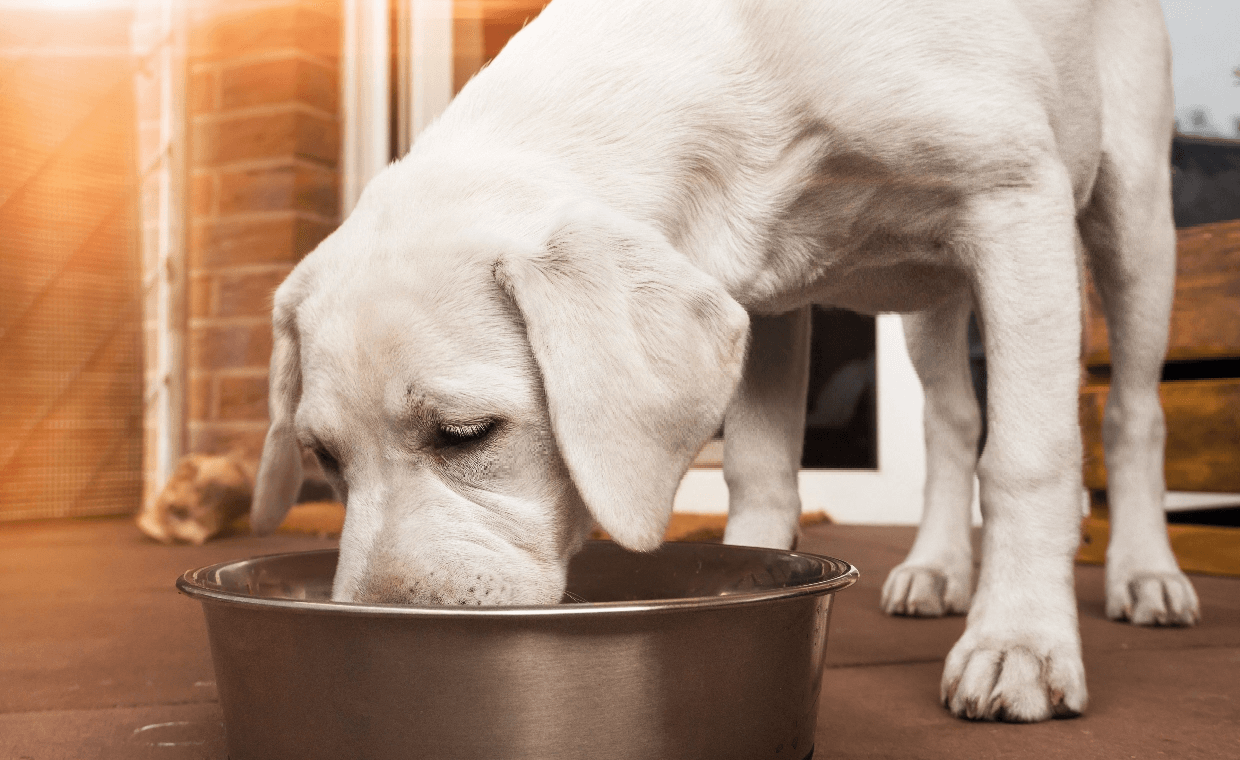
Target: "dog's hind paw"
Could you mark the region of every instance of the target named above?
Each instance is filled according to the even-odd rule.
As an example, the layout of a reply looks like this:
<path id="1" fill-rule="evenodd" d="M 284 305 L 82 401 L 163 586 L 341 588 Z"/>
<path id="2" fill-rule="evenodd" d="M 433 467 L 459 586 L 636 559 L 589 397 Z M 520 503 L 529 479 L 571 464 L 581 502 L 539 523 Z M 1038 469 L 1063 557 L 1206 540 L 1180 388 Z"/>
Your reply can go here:
<path id="1" fill-rule="evenodd" d="M 881 600 L 882 609 L 888 614 L 921 617 L 939 617 L 949 614 L 962 614 L 968 611 L 971 594 L 971 566 L 961 572 L 920 565 L 901 564 L 890 572 L 884 584 Z"/>
<path id="2" fill-rule="evenodd" d="M 1032 637 L 1020 642 L 992 641 L 981 643 L 966 633 L 948 655 L 941 688 L 941 700 L 955 716 L 972 720 L 991 720 L 1011 722 L 1032 722 L 1079 715 L 1085 708 L 1087 700 L 1084 671 L 1079 648 L 1066 644 L 1049 648 Z"/>
<path id="3" fill-rule="evenodd" d="M 1192 584 L 1181 571 L 1138 573 L 1108 584 L 1106 615 L 1113 620 L 1126 620 L 1138 625 L 1177 626 L 1192 626 L 1200 620 L 1200 609 L 1198 599 Z"/>

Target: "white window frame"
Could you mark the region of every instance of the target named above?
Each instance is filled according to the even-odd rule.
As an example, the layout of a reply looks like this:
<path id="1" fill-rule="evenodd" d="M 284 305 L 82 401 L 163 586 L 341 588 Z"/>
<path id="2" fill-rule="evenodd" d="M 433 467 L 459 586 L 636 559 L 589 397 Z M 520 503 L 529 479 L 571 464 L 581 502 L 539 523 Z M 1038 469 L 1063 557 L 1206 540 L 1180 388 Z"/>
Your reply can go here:
<path id="1" fill-rule="evenodd" d="M 156 235 L 156 258 L 153 268 L 143 271 L 144 325 L 154 325 L 156 341 L 143 347 L 154 355 L 155 372 L 144 392 L 144 409 L 154 409 L 154 451 L 145 454 L 153 459 L 143 491 L 144 503 L 155 498 L 188 448 L 186 337 L 187 330 L 188 264 L 187 206 L 188 177 L 187 86 L 188 78 L 188 13 L 186 4 L 177 0 L 152 0 L 135 7 L 135 19 L 131 36 L 132 53 L 143 64 L 136 69 L 135 78 L 154 80 L 155 87 L 139 87 L 135 80 L 136 92 L 159 98 L 159 146 L 154 157 L 141 157 L 148 164 L 139 168 L 139 182 L 144 184 L 153 174 L 159 191 L 153 219 L 141 219 L 141 235 Z"/>
<path id="2" fill-rule="evenodd" d="M 341 83 L 342 122 L 342 209 L 345 217 L 354 208 L 367 183 L 389 163 L 392 141 L 391 86 L 396 85 L 395 142 L 398 156 L 404 156 L 416 136 L 442 112 L 454 95 L 454 0 L 402 0 L 395 5 L 397 37 L 397 82 L 390 82 L 391 22 L 389 3 L 366 0 L 343 0 Z"/>
<path id="3" fill-rule="evenodd" d="M 798 477 L 803 512 L 825 511 L 837 524 L 860 524 L 914 525 L 922 515 L 925 456 L 923 414 L 924 400 L 921 387 L 906 349 L 902 324 L 899 315 L 887 314 L 876 317 L 877 468 L 873 470 L 832 470 L 804 469 Z M 728 501 L 727 488 L 720 469 L 694 469 L 687 474 L 676 496 L 675 511 L 695 513 L 726 513 Z M 972 509 L 974 525 L 981 523 L 976 484 Z"/>
<path id="4" fill-rule="evenodd" d="M 390 20 L 388 3 L 369 0 L 343 0 L 342 6 L 341 109 L 342 118 L 341 165 L 341 194 L 342 218 L 352 211 L 367 183 L 389 163 L 390 149 Z"/>

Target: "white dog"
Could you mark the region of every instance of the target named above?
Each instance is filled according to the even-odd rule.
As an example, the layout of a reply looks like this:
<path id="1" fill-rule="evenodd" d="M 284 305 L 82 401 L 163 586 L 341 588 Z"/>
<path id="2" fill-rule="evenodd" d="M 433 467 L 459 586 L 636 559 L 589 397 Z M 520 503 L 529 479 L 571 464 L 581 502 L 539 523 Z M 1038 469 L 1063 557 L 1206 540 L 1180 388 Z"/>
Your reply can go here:
<path id="1" fill-rule="evenodd" d="M 895 614 L 969 613 L 967 630 L 946 659 L 942 699 L 957 716 L 1025 721 L 1078 713 L 1087 701 L 1072 581 L 1081 488 L 1081 443 L 1077 419 L 1082 257 L 1097 276 L 1113 338 L 1114 375 L 1105 428 L 1113 521 L 1107 580 L 1109 614 L 1142 623 L 1192 623 L 1198 602 L 1169 549 L 1161 507 L 1163 422 L 1157 391 L 1172 295 L 1175 242 L 1169 194 L 1169 140 L 1173 122 L 1167 41 L 1157 0 L 869 0 L 862 2 L 727 0 L 556 0 L 471 81 L 405 158 L 374 179 L 345 223 L 300 264 L 275 294 L 270 428 L 258 480 L 252 524 L 262 532 L 279 524 L 300 482 L 298 447 L 313 448 L 348 507 L 333 598 L 379 602 L 470 604 L 555 603 L 564 589 L 566 564 L 596 521 L 626 548 L 649 551 L 660 543 L 678 484 L 698 449 L 724 420 L 729 542 L 789 548 L 797 537 L 797 479 L 807 383 L 808 309 L 811 303 L 906 315 L 912 355 L 926 391 L 926 518 L 911 555 L 888 579 L 883 605 Z M 965 326 L 971 309 L 983 325 L 989 377 L 988 441 L 978 461 L 979 416 L 967 372 Z M 977 590 L 973 595 L 968 513 L 975 470 L 986 522 Z"/>

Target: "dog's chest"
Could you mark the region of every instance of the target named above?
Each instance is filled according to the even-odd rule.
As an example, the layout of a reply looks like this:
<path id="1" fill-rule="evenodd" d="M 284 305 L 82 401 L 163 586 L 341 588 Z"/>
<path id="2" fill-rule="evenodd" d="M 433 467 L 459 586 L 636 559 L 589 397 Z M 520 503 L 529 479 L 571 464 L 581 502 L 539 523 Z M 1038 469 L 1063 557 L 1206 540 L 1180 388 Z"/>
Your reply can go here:
<path id="1" fill-rule="evenodd" d="M 962 273 L 952 241 L 961 223 L 968 191 L 955 168 L 936 162 L 930 152 L 896 170 L 889 164 L 861 153 L 837 151 L 806 162 L 799 172 L 774 172 L 783 186 L 756 188 L 752 196 L 768 198 L 766 204 L 740 204 L 749 218 L 743 223 L 705 225 L 714 230 L 727 229 L 732 237 L 728 245 L 710 244 L 716 253 L 700 251 L 701 258 L 718 260 L 718 251 L 730 249 L 729 260 L 714 271 L 741 303 L 756 311 L 783 311 L 810 303 L 839 306 L 865 312 L 917 311 L 934 303 L 957 286 Z"/>

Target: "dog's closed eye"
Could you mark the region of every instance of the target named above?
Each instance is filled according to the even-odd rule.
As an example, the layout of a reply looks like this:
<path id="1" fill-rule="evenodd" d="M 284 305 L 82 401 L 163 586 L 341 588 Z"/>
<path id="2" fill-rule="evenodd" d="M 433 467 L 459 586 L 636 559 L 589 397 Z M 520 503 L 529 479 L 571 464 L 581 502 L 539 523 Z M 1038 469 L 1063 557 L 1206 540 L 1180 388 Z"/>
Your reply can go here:
<path id="1" fill-rule="evenodd" d="M 495 428 L 495 420 L 487 420 L 481 422 L 461 424 L 447 423 L 440 423 L 438 430 L 439 442 L 441 446 L 458 446 L 483 441 Z"/>
<path id="2" fill-rule="evenodd" d="M 325 448 L 321 445 L 314 445 L 312 450 L 325 472 L 336 474 L 341 473 L 341 467 L 337 458 Z"/>

